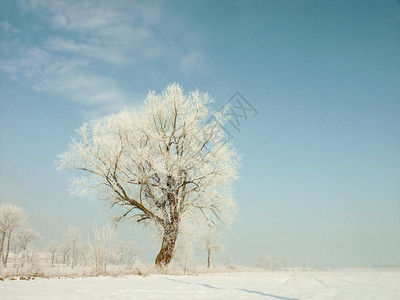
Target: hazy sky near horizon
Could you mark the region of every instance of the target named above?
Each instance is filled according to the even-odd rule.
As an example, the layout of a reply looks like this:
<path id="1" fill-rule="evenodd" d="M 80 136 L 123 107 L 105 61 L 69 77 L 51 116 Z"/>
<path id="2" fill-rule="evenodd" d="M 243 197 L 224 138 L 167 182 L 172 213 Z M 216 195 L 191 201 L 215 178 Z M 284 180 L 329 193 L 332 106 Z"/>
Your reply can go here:
<path id="1" fill-rule="evenodd" d="M 22 206 L 27 213 L 31 226 L 41 233 L 45 244 L 51 239 L 60 240 L 69 225 L 80 226 L 84 232 L 89 231 L 95 221 L 105 222 L 113 213 L 100 202 L 71 197 L 68 192 L 68 174 L 56 172 L 55 160 L 66 148 L 75 130 L 85 121 L 118 111 L 125 106 L 140 107 L 149 89 L 159 92 L 169 83 L 178 82 L 187 91 L 197 88 L 215 97 L 214 109 L 218 109 L 238 90 L 259 113 L 241 120 L 240 132 L 232 129 L 235 147 L 242 157 L 240 177 L 234 184 L 234 195 L 239 209 L 235 220 L 226 236 L 227 250 L 221 257 L 228 257 L 233 263 L 253 265 L 260 256 L 271 255 L 288 260 L 289 265 L 330 266 L 347 266 L 400 265 L 400 2 L 395 0 L 291 1 L 47 1 L 36 0 L 1 1 L 0 36 L 0 203 L 12 203 Z M 152 233 L 126 221 L 120 228 L 121 239 L 132 239 L 145 248 L 142 260 L 153 261 L 158 246 L 151 246 Z"/>

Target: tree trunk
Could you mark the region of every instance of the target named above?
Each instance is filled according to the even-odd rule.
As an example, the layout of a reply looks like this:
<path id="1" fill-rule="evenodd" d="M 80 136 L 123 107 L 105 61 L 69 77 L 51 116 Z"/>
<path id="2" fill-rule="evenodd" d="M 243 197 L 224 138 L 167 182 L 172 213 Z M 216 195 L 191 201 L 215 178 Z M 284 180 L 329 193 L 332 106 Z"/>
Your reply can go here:
<path id="1" fill-rule="evenodd" d="M 211 250 L 209 249 L 207 249 L 208 256 L 207 259 L 207 268 L 210 268 L 210 262 Z"/>
<path id="2" fill-rule="evenodd" d="M 170 262 L 173 256 L 173 253 L 178 235 L 178 227 L 175 223 L 175 225 L 168 225 L 166 229 L 164 230 L 164 234 L 160 251 L 156 258 L 155 263 L 156 266 L 159 267 L 167 266 Z"/>
<path id="3" fill-rule="evenodd" d="M 55 252 L 54 250 L 52 253 L 51 266 L 54 267 Z"/>
<path id="4" fill-rule="evenodd" d="M 4 244 L 6 236 L 5 231 L 5 229 L 2 234 L 2 236 L 0 248 L 0 253 L 1 261 L 4 265 Z"/>
<path id="5" fill-rule="evenodd" d="M 11 231 L 8 236 L 7 246 L 7 250 L 6 255 L 4 262 L 4 266 L 6 267 L 8 259 L 10 246 L 11 236 Z"/>

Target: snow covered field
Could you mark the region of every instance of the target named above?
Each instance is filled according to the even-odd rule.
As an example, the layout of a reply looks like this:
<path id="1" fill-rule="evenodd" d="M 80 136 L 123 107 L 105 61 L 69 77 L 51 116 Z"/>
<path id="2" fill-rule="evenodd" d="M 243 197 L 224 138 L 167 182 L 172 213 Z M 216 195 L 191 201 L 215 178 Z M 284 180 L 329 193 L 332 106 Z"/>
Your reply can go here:
<path id="1" fill-rule="evenodd" d="M 175 299 L 279 299 L 283 300 L 302 299 L 400 299 L 400 269 L 344 269 L 342 270 L 320 271 L 316 270 L 308 271 L 248 272 L 203 274 L 196 276 L 182 276 L 157 274 L 144 277 L 138 276 L 131 276 L 115 278 L 109 277 L 99 277 L 72 279 L 37 279 L 28 281 L 20 280 L 6 280 L 0 283 L 0 299 Z"/>

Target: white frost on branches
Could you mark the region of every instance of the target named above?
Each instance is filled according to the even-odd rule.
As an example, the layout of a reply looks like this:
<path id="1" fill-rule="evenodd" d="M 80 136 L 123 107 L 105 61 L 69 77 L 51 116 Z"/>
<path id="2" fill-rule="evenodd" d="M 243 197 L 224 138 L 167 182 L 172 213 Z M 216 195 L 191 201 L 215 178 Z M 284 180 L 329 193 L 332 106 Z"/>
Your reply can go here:
<path id="1" fill-rule="evenodd" d="M 95 224 L 93 230 L 93 240 L 91 240 L 89 244 L 91 249 L 94 262 L 93 264 L 95 269 L 96 274 L 104 273 L 105 272 L 112 253 L 112 242 L 116 237 L 116 233 L 115 228 L 108 226 L 103 227 L 99 228 L 97 224 Z"/>
<path id="2" fill-rule="evenodd" d="M 2 204 L 0 207 L 0 249 L 1 263 L 6 266 L 8 259 L 10 248 L 11 243 L 15 230 L 23 226 L 25 221 L 25 214 L 23 210 L 19 207 L 11 204 Z M 7 239 L 7 244 L 5 243 Z"/>
<path id="3" fill-rule="evenodd" d="M 160 95 L 153 92 L 149 93 L 143 107 L 139 110 L 129 109 L 82 125 L 77 131 L 77 137 L 72 140 L 67 151 L 59 156 L 58 170 L 69 168 L 84 171 L 87 175 L 79 179 L 75 178 L 71 181 L 77 194 L 82 196 L 95 191 L 112 206 L 119 205 L 123 210 L 118 219 L 133 218 L 139 222 L 151 222 L 163 230 L 163 247 L 171 256 L 181 226 L 188 222 L 212 226 L 221 222 L 230 222 L 235 210 L 235 206 L 229 186 L 237 176 L 238 157 L 231 144 L 227 142 L 223 126 L 229 119 L 227 107 L 214 114 L 209 110 L 209 104 L 214 100 L 206 93 L 202 93 L 196 90 L 185 95 L 179 84 L 171 84 Z M 168 265 L 170 257 L 163 262 Z"/>

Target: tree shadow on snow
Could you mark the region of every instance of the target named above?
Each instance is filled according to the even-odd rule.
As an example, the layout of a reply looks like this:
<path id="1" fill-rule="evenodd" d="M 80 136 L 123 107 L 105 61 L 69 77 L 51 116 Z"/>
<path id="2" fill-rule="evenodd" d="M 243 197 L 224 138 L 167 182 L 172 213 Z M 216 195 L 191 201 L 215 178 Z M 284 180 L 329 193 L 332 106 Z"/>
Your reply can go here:
<path id="1" fill-rule="evenodd" d="M 252 290 L 244 289 L 237 288 L 236 290 L 258 295 L 275 298 L 275 299 L 286 300 L 299 300 L 301 299 L 295 298 L 291 298 L 275 295 Z M 207 284 L 202 283 L 198 283 L 190 282 L 174 279 L 168 278 L 163 278 L 170 281 L 172 281 L 182 283 L 190 285 L 195 285 L 202 286 L 208 288 L 219 290 L 221 290 L 221 288 Z"/>
<path id="2" fill-rule="evenodd" d="M 257 291 L 245 289 L 239 289 L 239 288 L 235 290 L 243 291 L 245 292 L 259 295 L 264 296 L 270 297 L 283 300 L 301 300 L 297 298 L 290 298 L 276 295 L 270 294 L 265 293 Z"/>
<path id="3" fill-rule="evenodd" d="M 219 289 L 217 290 L 222 289 L 208 284 L 198 283 L 193 283 L 180 280 L 168 278 L 164 278 L 164 279 L 177 282 L 186 284 L 191 285 L 197 285 L 213 289 Z"/>

